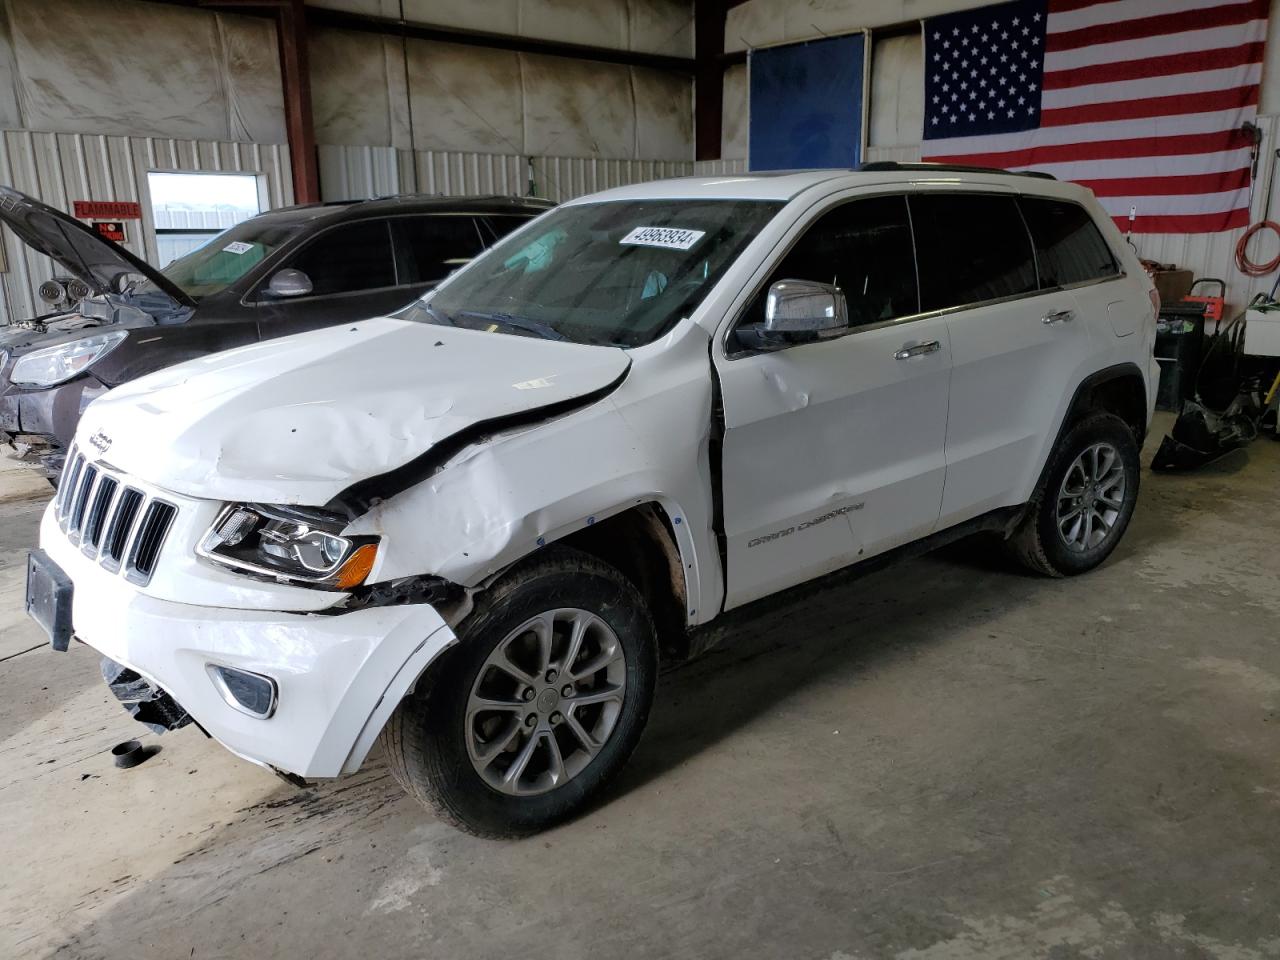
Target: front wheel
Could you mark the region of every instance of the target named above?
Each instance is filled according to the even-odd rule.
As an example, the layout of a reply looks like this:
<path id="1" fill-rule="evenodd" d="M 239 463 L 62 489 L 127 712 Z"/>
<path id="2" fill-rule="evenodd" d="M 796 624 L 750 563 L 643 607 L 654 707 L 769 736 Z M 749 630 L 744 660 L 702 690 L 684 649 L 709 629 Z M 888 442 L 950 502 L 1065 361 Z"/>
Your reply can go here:
<path id="1" fill-rule="evenodd" d="M 614 568 L 578 551 L 553 546 L 513 569 L 485 592 L 459 628 L 459 642 L 396 711 L 381 737 L 394 777 L 412 795 L 458 828 L 480 836 L 509 837 L 534 833 L 577 814 L 625 762 L 639 741 L 653 698 L 657 669 L 657 645 L 653 623 L 638 590 Z"/>
<path id="2" fill-rule="evenodd" d="M 1069 430 L 1052 453 L 1049 469 L 1042 485 L 1028 507 L 1028 512 L 1008 543 L 1015 558 L 1037 572 L 1058 577 L 1086 572 L 1100 565 L 1115 548 L 1129 524 L 1137 500 L 1140 472 L 1139 449 L 1131 429 L 1123 420 L 1108 413 L 1091 414 Z"/>

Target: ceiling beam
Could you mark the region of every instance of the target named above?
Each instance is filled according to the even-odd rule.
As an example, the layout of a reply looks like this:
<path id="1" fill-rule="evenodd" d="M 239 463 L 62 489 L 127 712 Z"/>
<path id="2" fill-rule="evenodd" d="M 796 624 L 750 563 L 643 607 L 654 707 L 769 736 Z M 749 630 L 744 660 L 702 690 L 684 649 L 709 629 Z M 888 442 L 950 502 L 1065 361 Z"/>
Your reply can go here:
<path id="1" fill-rule="evenodd" d="M 407 37 L 459 44 L 642 67 L 691 76 L 695 71 L 695 58 L 627 50 L 421 23 L 302 4 L 307 25 L 400 37 Z M 158 3 L 254 16 L 275 17 L 278 6 L 291 4 L 293 0 L 146 0 Z"/>
<path id="2" fill-rule="evenodd" d="M 318 7 L 307 7 L 308 24 L 315 26 L 383 34 L 498 49 L 641 67 L 689 75 L 695 72 L 695 60 L 691 58 L 626 50 L 426 24 Z"/>

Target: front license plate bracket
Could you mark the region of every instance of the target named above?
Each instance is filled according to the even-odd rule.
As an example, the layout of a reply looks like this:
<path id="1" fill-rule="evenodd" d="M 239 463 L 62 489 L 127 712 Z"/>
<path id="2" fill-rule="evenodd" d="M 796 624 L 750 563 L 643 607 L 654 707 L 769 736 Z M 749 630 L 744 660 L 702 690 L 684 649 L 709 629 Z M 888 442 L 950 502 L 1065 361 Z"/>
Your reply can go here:
<path id="1" fill-rule="evenodd" d="M 73 634 L 72 615 L 72 602 L 73 584 L 65 572 L 42 550 L 34 550 L 29 553 L 28 561 L 25 610 L 48 634 L 53 650 L 61 652 L 67 651 Z"/>

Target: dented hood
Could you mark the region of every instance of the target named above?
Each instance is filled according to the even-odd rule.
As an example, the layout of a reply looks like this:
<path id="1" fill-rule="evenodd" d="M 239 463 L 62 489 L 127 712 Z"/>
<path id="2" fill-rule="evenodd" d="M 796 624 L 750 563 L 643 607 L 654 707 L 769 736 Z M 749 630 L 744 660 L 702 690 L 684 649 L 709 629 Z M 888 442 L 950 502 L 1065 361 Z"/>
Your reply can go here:
<path id="1" fill-rule="evenodd" d="M 352 485 L 404 467 L 458 432 L 586 397 L 619 381 L 631 362 L 623 350 L 447 327 L 391 318 L 380 318 L 252 345 L 180 364 L 117 388 L 89 406 L 76 431 L 80 448 L 118 469 L 184 495 L 203 498 L 322 506 Z"/>

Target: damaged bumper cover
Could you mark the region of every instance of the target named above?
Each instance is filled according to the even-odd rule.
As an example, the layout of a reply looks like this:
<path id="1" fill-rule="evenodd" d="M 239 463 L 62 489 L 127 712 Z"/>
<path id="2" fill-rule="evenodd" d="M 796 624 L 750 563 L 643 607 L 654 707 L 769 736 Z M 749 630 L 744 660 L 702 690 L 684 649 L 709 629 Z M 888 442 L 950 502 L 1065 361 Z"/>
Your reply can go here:
<path id="1" fill-rule="evenodd" d="M 332 777 L 357 770 L 392 712 L 427 667 L 456 640 L 452 631 L 431 604 L 407 604 L 342 612 L 300 614 L 200 606 L 163 600 L 143 593 L 99 567 L 61 535 L 47 512 L 41 536 L 43 548 L 73 581 L 72 617 L 76 637 L 113 662 L 108 681 L 140 720 L 167 727 L 183 713 L 237 756 L 302 777 Z M 269 717 L 248 715 L 215 680 L 213 669 L 220 666 L 271 679 L 278 699 Z"/>
<path id="2" fill-rule="evenodd" d="M 192 722 L 190 715 L 165 691 L 149 682 L 134 671 L 103 656 L 101 663 L 103 678 L 110 690 L 134 718 L 157 734 L 182 728 Z"/>
<path id="3" fill-rule="evenodd" d="M 26 390 L 0 383 L 0 443 L 9 445 L 17 459 L 36 467 L 47 479 L 56 480 L 60 474 L 65 460 L 66 444 L 74 434 L 76 424 L 87 405 L 107 391 L 107 386 L 90 376 L 82 376 L 72 381 L 51 388 Z"/>

